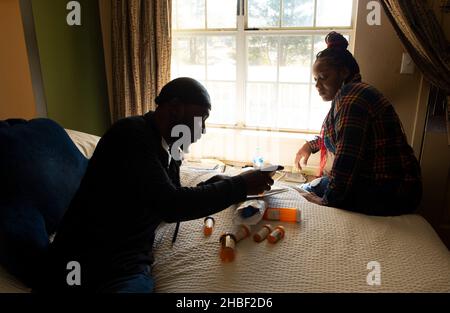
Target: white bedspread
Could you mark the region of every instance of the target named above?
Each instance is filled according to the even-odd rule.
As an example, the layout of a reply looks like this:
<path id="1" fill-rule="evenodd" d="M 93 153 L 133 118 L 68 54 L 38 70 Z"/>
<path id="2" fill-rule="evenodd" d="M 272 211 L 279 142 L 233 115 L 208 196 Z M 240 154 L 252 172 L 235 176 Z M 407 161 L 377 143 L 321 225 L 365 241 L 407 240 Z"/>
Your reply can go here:
<path id="1" fill-rule="evenodd" d="M 286 237 L 274 246 L 265 241 L 259 244 L 248 238 L 238 244 L 235 262 L 228 264 L 221 263 L 219 256 L 219 236 L 226 231 L 233 231 L 232 217 L 233 207 L 216 214 L 216 224 L 212 237 L 205 238 L 202 231 L 203 219 L 182 223 L 177 241 L 172 248 L 171 241 L 175 224 L 165 224 L 158 230 L 154 248 L 155 260 L 153 271 L 157 292 L 450 292 L 450 254 L 429 224 L 421 216 L 413 215 L 394 217 L 371 217 L 307 203 L 295 190 L 272 198 L 269 204 L 273 206 L 288 207 L 298 206 L 302 209 L 303 222 L 299 224 L 275 223 L 271 225 L 283 224 L 286 228 Z M 30 290 L 0 266 L 0 292 L 29 292 Z M 376 260 L 381 266 L 381 286 L 369 286 L 366 281 L 369 271 L 366 264 Z M 182 185 L 194 185 L 214 174 L 182 171 Z"/>
<path id="2" fill-rule="evenodd" d="M 68 129 L 65 129 L 69 136 L 80 151 L 86 158 L 90 158 L 92 155 L 100 138 L 100 137 L 82 132 Z"/>
<path id="3" fill-rule="evenodd" d="M 259 244 L 248 238 L 238 243 L 236 259 L 233 263 L 223 264 L 219 257 L 219 236 L 226 231 L 233 231 L 232 216 L 234 206 L 215 215 L 216 223 L 212 237 L 205 238 L 202 231 L 203 219 L 181 223 L 177 241 L 172 248 L 171 241 L 175 224 L 165 224 L 158 230 L 154 248 L 155 260 L 153 271 L 157 292 L 450 292 L 450 254 L 430 225 L 421 217 L 417 215 L 394 217 L 373 217 L 308 203 L 296 191 L 292 190 L 287 193 L 277 195 L 269 201 L 269 205 L 279 207 L 301 207 L 304 220 L 299 224 L 273 222 L 273 226 L 281 224 L 286 227 L 286 237 L 275 246 L 265 241 Z M 370 261 L 377 261 L 381 267 L 381 285 L 368 286 L 367 277 L 370 271 L 367 266 Z M 193 185 L 214 175 L 182 171 L 182 181 L 184 185 Z M 263 220 L 259 225 L 267 223 Z"/>

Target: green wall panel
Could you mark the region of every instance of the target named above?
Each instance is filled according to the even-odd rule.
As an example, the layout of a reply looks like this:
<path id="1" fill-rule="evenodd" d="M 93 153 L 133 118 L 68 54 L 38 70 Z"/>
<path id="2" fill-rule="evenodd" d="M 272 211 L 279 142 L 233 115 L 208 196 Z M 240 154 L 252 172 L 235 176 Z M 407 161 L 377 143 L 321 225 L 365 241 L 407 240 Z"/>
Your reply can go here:
<path id="1" fill-rule="evenodd" d="M 66 8 L 68 0 L 33 0 L 32 3 L 38 47 L 39 51 L 47 106 L 48 117 L 57 121 L 64 127 L 98 135 L 102 135 L 110 125 L 107 87 L 102 42 L 99 10 L 97 0 L 80 0 L 81 10 L 81 26 L 68 26 L 66 19 L 69 12 Z"/>

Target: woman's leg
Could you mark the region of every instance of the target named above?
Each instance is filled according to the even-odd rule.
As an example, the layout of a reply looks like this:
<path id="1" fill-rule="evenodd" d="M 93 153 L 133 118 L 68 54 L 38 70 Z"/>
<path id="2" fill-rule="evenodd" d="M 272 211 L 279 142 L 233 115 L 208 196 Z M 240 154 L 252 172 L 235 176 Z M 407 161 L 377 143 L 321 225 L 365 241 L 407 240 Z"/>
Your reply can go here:
<path id="1" fill-rule="evenodd" d="M 422 197 L 422 187 L 421 182 L 406 183 L 404 182 L 387 182 L 381 185 L 377 185 L 359 182 L 353 189 L 349 195 L 347 201 L 344 203 L 343 208 L 348 210 L 370 215 L 383 216 L 394 216 L 414 213 L 417 209 Z"/>
<path id="2" fill-rule="evenodd" d="M 326 176 L 322 176 L 308 183 L 303 184 L 299 187 L 308 192 L 311 192 L 315 194 L 320 197 L 324 197 L 323 196 L 328 186 L 329 180 L 330 179 Z"/>

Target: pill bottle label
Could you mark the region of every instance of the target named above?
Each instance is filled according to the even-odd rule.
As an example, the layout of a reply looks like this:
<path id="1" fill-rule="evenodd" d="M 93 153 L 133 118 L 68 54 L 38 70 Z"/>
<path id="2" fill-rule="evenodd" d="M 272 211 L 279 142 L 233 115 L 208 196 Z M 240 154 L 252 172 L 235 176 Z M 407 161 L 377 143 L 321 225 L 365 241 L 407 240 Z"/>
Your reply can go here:
<path id="1" fill-rule="evenodd" d="M 210 228 L 212 228 L 214 225 L 214 221 L 211 219 L 207 219 L 205 222 L 205 227 Z"/>
<path id="2" fill-rule="evenodd" d="M 250 235 L 250 231 L 247 227 L 247 226 L 242 225 L 239 229 L 239 231 L 235 234 L 236 240 L 236 241 L 240 241 L 240 240 L 244 239 Z"/>
<path id="3" fill-rule="evenodd" d="M 280 218 L 280 210 L 276 209 L 267 209 L 266 211 L 265 218 L 269 220 L 279 220 Z"/>
<path id="4" fill-rule="evenodd" d="M 259 242 L 263 241 L 269 234 L 270 233 L 270 229 L 268 227 L 264 227 L 258 231 L 254 236 L 254 241 Z"/>
<path id="5" fill-rule="evenodd" d="M 282 234 L 281 231 L 277 230 L 273 232 L 272 235 L 274 238 L 278 240 L 282 238 Z"/>
<path id="6" fill-rule="evenodd" d="M 284 237 L 284 233 L 283 231 L 279 229 L 276 229 L 269 235 L 268 240 L 271 243 L 275 243 L 277 242 Z"/>
<path id="7" fill-rule="evenodd" d="M 301 222 L 301 211 L 302 210 L 298 209 L 296 211 L 296 222 Z"/>
<path id="8" fill-rule="evenodd" d="M 263 218 L 267 220 L 274 220 L 288 222 L 297 222 L 297 223 L 301 221 L 301 210 L 298 208 L 268 208 L 265 212 Z"/>
<path id="9" fill-rule="evenodd" d="M 235 243 L 234 239 L 230 236 L 226 236 L 224 239 L 223 247 L 234 249 L 235 247 Z"/>

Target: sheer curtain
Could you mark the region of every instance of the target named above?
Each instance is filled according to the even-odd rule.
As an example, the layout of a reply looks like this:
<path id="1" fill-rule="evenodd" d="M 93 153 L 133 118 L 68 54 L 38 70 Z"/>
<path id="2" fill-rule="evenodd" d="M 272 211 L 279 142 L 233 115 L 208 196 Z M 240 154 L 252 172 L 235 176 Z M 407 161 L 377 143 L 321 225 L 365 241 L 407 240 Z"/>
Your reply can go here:
<path id="1" fill-rule="evenodd" d="M 450 45 L 432 10 L 427 1 L 423 0 L 381 0 L 385 12 L 390 20 L 398 35 L 414 61 L 429 82 L 450 94 Z"/>
<path id="2" fill-rule="evenodd" d="M 128 116 L 143 114 L 154 108 L 154 100 L 160 90 L 170 79 L 171 39 L 171 0 L 112 0 L 111 5 L 112 35 L 112 83 L 113 87 L 112 108 L 113 121 Z"/>
<path id="3" fill-rule="evenodd" d="M 258 155 L 264 159 L 264 162 L 283 165 L 289 167 L 294 165 L 295 155 L 300 147 L 308 140 L 314 139 L 314 135 L 303 134 L 299 133 L 288 133 L 248 130 L 211 128 L 207 127 L 206 134 L 196 143 L 191 146 L 186 158 L 193 160 L 203 158 L 217 159 L 239 163 L 251 164 L 254 157 Z M 315 174 L 319 165 L 319 153 L 310 156 L 308 163 L 307 170 Z"/>

